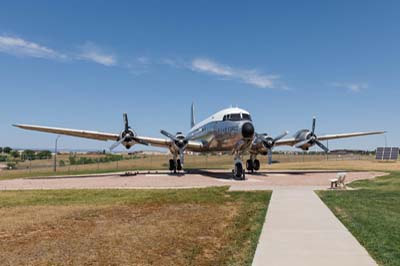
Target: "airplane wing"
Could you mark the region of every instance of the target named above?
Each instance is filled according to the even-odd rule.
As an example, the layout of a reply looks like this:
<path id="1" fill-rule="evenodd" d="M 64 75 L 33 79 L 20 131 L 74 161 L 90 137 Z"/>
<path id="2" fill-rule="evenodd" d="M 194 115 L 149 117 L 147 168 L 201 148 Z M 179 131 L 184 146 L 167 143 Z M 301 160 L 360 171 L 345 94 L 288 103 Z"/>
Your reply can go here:
<path id="1" fill-rule="evenodd" d="M 371 131 L 369 132 L 358 132 L 350 133 L 334 134 L 319 136 L 318 135 L 318 140 L 320 141 L 327 140 L 344 138 L 348 138 L 362 136 L 373 135 L 387 133 L 384 131 Z M 283 139 L 276 141 L 275 146 L 292 146 L 301 141 L 303 140 L 297 140 L 294 138 L 286 138 L 288 139 Z"/>
<path id="2" fill-rule="evenodd" d="M 18 124 L 13 126 L 24 129 L 49 133 L 78 137 L 98 140 L 105 141 L 109 140 L 116 141 L 119 139 L 119 134 L 102 132 L 94 131 L 81 130 L 62 128 L 52 127 L 48 127 L 33 125 Z M 153 146 L 168 148 L 172 145 L 172 141 L 168 139 L 155 138 L 149 137 L 139 136 L 135 136 L 135 138 L 143 143 L 146 143 Z M 189 141 L 187 147 L 191 149 L 197 149 L 201 148 L 202 144 L 194 141 Z"/>
<path id="3" fill-rule="evenodd" d="M 23 129 L 43 132 L 78 137 L 92 139 L 105 141 L 110 140 L 117 141 L 118 137 L 119 139 L 119 134 L 108 133 L 95 131 L 80 130 L 63 128 L 51 127 L 38 126 L 34 125 L 29 125 L 22 124 L 18 125 L 12 125 L 15 127 L 21 128 Z"/>

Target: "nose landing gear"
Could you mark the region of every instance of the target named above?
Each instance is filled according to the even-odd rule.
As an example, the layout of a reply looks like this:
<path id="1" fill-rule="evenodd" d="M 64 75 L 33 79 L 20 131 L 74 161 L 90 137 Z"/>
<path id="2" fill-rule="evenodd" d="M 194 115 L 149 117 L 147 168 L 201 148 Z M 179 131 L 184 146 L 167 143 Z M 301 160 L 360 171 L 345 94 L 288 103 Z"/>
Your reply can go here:
<path id="1" fill-rule="evenodd" d="M 234 179 L 239 180 L 245 180 L 245 171 L 243 167 L 242 160 L 241 162 L 241 157 L 239 152 L 236 152 L 234 162 L 234 169 L 232 170 L 233 176 Z"/>
<path id="2" fill-rule="evenodd" d="M 238 162 L 235 162 L 234 170 L 233 171 L 234 179 L 243 180 L 245 180 L 245 172 L 243 168 L 242 163 L 241 161 L 236 161 Z"/>

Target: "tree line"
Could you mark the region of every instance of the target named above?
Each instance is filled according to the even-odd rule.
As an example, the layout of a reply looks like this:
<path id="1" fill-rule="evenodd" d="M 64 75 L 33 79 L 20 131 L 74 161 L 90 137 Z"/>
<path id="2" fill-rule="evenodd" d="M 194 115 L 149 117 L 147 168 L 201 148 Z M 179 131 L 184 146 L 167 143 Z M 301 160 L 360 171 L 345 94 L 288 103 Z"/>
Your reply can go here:
<path id="1" fill-rule="evenodd" d="M 52 152 L 48 150 L 37 151 L 31 150 L 25 150 L 21 152 L 17 150 L 15 150 L 9 147 L 0 147 L 0 161 L 7 161 L 10 157 L 14 159 L 19 159 L 23 161 L 26 160 L 37 160 L 48 159 L 52 158 Z"/>

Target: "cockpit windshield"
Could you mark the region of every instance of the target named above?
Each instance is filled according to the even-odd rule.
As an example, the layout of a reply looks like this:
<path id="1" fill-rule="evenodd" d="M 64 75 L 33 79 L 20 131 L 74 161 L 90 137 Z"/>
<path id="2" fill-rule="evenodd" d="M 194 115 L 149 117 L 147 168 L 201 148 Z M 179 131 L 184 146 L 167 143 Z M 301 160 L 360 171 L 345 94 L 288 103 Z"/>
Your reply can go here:
<path id="1" fill-rule="evenodd" d="M 242 115 L 243 120 L 250 120 L 251 122 L 251 116 L 248 114 L 242 114 Z"/>
<path id="2" fill-rule="evenodd" d="M 237 113 L 234 113 L 226 115 L 223 117 L 223 121 L 238 121 L 247 120 L 251 121 L 251 116 L 249 114 Z"/>

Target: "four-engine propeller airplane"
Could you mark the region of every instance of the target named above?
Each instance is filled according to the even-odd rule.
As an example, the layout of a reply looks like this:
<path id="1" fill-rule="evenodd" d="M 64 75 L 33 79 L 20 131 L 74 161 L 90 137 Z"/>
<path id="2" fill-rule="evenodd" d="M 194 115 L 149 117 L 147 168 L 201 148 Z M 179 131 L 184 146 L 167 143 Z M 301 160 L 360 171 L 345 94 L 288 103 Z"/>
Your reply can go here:
<path id="1" fill-rule="evenodd" d="M 121 144 L 128 149 L 137 144 L 150 145 L 160 147 L 168 148 L 173 156 L 169 161 L 169 169 L 175 173 L 183 169 L 185 151 L 190 151 L 203 153 L 212 152 L 222 152 L 231 151 L 234 156 L 234 177 L 240 179 L 245 179 L 245 171 L 241 160 L 243 153 L 250 152 L 250 157 L 246 162 L 246 169 L 252 172 L 260 169 L 260 162 L 257 158 L 258 155 L 267 155 L 269 163 L 272 163 L 272 149 L 277 146 L 289 145 L 306 151 L 312 146 L 317 145 L 326 152 L 329 151 L 327 147 L 321 143 L 321 141 L 333 139 L 345 138 L 378 134 L 386 133 L 382 131 L 359 132 L 318 136 L 315 133 L 316 119 L 314 116 L 311 130 L 307 129 L 300 130 L 291 138 L 283 139 L 288 133 L 287 131 L 276 137 L 275 138 L 266 133 L 260 134 L 256 133 L 251 117 L 249 112 L 239 108 L 229 108 L 219 111 L 208 118 L 196 124 L 194 114 L 194 107 L 192 104 L 191 113 L 191 129 L 186 136 L 181 131 L 174 134 L 161 130 L 161 133 L 169 139 L 156 138 L 140 136 L 129 126 L 127 114 L 123 114 L 124 124 L 124 130 L 119 134 L 61 128 L 39 126 L 20 124 L 15 126 L 24 129 L 72 136 L 100 140 L 104 141 L 111 140 L 116 142 L 109 148 L 112 150 Z"/>

